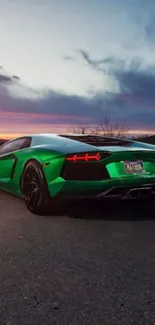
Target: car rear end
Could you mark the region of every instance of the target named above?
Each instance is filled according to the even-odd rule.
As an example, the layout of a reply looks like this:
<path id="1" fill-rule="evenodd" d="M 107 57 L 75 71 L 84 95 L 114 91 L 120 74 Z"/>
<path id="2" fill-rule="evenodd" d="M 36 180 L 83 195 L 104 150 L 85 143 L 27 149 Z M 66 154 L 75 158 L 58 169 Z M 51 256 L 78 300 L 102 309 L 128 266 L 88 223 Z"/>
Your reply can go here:
<path id="1" fill-rule="evenodd" d="M 129 149 L 131 148 L 123 148 L 119 151 L 112 152 L 111 158 L 106 165 L 107 170 L 110 177 L 109 185 L 111 185 L 107 192 L 103 192 L 99 194 L 100 197 L 104 197 L 126 199 L 136 199 L 144 197 L 153 197 L 155 194 L 155 151 L 146 149 L 140 150 L 141 149 L 134 150 Z"/>
<path id="2" fill-rule="evenodd" d="M 121 199 L 138 198 L 152 196 L 155 194 L 155 151 L 147 149 L 134 149 L 123 147 L 106 147 L 102 148 L 101 147 L 91 150 L 66 154 L 63 158 L 59 176 L 50 183 L 51 195 L 53 195 L 70 198 L 117 198 Z"/>

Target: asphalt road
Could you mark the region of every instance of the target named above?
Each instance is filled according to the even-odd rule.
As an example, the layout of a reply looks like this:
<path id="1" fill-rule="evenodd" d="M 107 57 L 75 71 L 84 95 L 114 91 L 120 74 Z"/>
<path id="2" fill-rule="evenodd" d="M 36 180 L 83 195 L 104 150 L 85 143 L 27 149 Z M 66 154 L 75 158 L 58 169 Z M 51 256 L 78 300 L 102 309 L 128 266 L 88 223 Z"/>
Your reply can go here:
<path id="1" fill-rule="evenodd" d="M 83 325 L 92 324 L 112 325 L 123 324 L 147 325 L 155 324 L 155 208 L 139 209 L 129 204 L 123 205 L 111 203 L 110 207 L 103 206 L 97 209 L 96 204 L 90 203 L 84 206 L 71 208 L 72 215 L 56 216 L 36 216 L 27 211 L 22 201 L 9 195 L 0 192 L 0 325 L 34 325 L 53 325 L 57 324 L 68 325 Z"/>

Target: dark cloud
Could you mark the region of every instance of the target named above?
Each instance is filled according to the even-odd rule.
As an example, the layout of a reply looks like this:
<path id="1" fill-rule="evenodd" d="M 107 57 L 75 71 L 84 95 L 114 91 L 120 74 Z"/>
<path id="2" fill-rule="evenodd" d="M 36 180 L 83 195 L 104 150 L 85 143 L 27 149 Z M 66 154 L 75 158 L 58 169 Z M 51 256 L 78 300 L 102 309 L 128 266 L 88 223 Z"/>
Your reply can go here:
<path id="1" fill-rule="evenodd" d="M 84 50 L 79 50 L 79 52 L 82 57 L 88 64 L 91 68 L 97 71 L 99 71 L 105 74 L 106 75 L 112 75 L 116 69 L 118 69 L 122 70 L 125 68 L 125 64 L 126 64 L 125 60 L 119 58 L 115 56 L 110 56 L 102 58 L 98 60 L 92 59 L 89 53 Z M 133 61 L 132 65 L 134 63 Z M 139 63 L 139 60 L 138 61 Z"/>
<path id="2" fill-rule="evenodd" d="M 111 58 L 109 58 L 98 60 L 91 59 L 90 56 L 87 51 L 80 49 L 78 51 L 84 59 L 88 64 L 89 65 L 94 69 L 98 71 L 100 71 L 106 73 L 106 72 L 105 68 L 103 68 L 100 66 L 104 63 L 108 63 L 110 59 Z"/>
<path id="3" fill-rule="evenodd" d="M 148 67 L 138 58 L 133 59 L 127 63 L 123 60 L 113 57 L 108 57 L 101 60 L 96 60 L 95 64 L 99 65 L 106 66 L 106 72 L 116 83 L 118 91 L 116 92 L 105 92 L 104 90 L 94 94 L 89 98 L 72 95 L 68 95 L 63 93 L 53 91 L 49 91 L 42 95 L 38 91 L 38 97 L 34 91 L 35 97 L 30 96 L 26 98 L 22 97 L 14 96 L 10 93 L 10 84 L 18 83 L 20 85 L 19 77 L 15 78 L 6 76 L 6 78 L 0 78 L 0 112 L 8 112 L 6 118 L 10 119 L 9 113 L 14 112 L 15 113 L 19 123 L 36 123 L 67 124 L 75 124 L 79 123 L 92 124 L 96 123 L 106 115 L 110 117 L 113 121 L 120 122 L 124 122 L 132 128 L 144 128 L 148 129 L 154 128 L 155 116 L 155 70 L 153 66 Z M 82 54 L 87 63 L 94 69 L 94 60 L 92 60 L 90 55 L 84 55 Z M 31 116 L 36 113 L 45 115 L 43 119 Z M 20 113 L 27 113 L 27 117 L 21 117 Z M 46 119 L 46 114 L 48 115 Z"/>
<path id="4" fill-rule="evenodd" d="M 16 80 L 20 80 L 20 78 L 18 76 L 14 75 L 11 77 Z"/>
<path id="5" fill-rule="evenodd" d="M 106 57 L 102 59 L 97 61 L 90 59 L 90 55 L 85 53 L 83 50 L 81 53 L 86 62 L 89 64 L 90 68 L 98 68 L 98 65 L 102 63 L 103 65 L 103 72 L 106 71 L 106 75 L 111 76 L 116 82 L 119 87 L 120 94 L 124 94 L 127 93 L 132 94 L 135 96 L 149 98 L 154 96 L 155 78 L 155 65 L 146 66 L 141 58 L 138 57 L 134 58 L 127 62 L 125 60 L 114 57 Z"/>
<path id="6" fill-rule="evenodd" d="M 14 80 L 19 80 L 21 79 L 17 76 L 9 76 L 5 74 L 0 74 L 0 84 L 12 84 L 16 81 Z"/>
<path id="7" fill-rule="evenodd" d="M 72 56 L 64 56 L 63 59 L 65 61 L 76 61 L 76 59 Z"/>
<path id="8" fill-rule="evenodd" d="M 155 99 L 155 70 L 154 72 L 148 71 L 150 70 L 146 71 L 120 71 L 116 73 L 115 77 L 119 86 L 120 93 L 125 94 L 130 94 L 133 96 L 135 96 L 141 100 L 144 100 L 149 101 L 147 100 L 154 101 Z"/>
<path id="9" fill-rule="evenodd" d="M 116 71 L 122 71 L 126 69 L 130 70 L 128 71 L 133 71 L 138 70 L 141 68 L 142 64 L 143 63 L 141 58 L 138 57 L 132 58 L 127 64 L 126 60 L 120 58 L 115 56 L 108 56 L 101 59 L 97 60 L 92 59 L 89 54 L 85 51 L 83 50 L 81 50 L 79 51 L 84 60 L 87 62 L 90 67 L 95 69 L 101 71 L 107 75 L 110 75 L 115 74 Z M 102 68 L 101 66 L 102 64 Z"/>
<path id="10" fill-rule="evenodd" d="M 11 84 L 12 82 L 12 77 L 11 77 L 4 75 L 0 75 L 0 83 L 7 84 Z"/>
<path id="11" fill-rule="evenodd" d="M 98 118 L 102 115 L 102 111 L 98 106 L 97 110 L 93 100 L 81 97 L 80 96 L 68 95 L 62 93 L 58 93 L 53 91 L 49 91 L 47 95 L 33 99 L 29 98 L 29 99 L 14 97 L 9 96 L 9 93 L 5 94 L 0 94 L 0 111 L 14 112 L 18 112 L 50 114 L 54 114 L 60 116 L 60 123 L 64 122 L 63 121 L 63 116 L 73 117 L 75 117 L 75 122 L 77 117 L 91 118 L 94 119 Z M 66 119 L 65 122 L 66 124 Z"/>
<path id="12" fill-rule="evenodd" d="M 134 58 L 127 62 L 124 60 L 114 57 L 106 57 L 102 59 L 98 60 L 92 60 L 90 55 L 85 53 L 85 51 L 81 51 L 81 54 L 84 60 L 89 64 L 90 68 L 95 68 L 98 72 L 98 65 L 102 64 L 102 72 L 114 79 L 118 92 L 116 93 L 106 93 L 100 94 L 100 106 L 104 107 L 103 111 L 107 114 L 112 116 L 116 119 L 124 119 L 129 121 L 133 125 L 141 125 L 152 126 L 154 127 L 155 115 L 155 65 L 146 65 L 141 58 Z"/>

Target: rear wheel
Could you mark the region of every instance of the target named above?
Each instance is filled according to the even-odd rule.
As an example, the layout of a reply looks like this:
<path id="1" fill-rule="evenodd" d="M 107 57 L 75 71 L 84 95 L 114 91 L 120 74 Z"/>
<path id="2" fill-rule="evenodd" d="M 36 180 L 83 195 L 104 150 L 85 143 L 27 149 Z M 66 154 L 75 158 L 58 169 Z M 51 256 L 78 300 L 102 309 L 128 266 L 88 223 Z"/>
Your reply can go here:
<path id="1" fill-rule="evenodd" d="M 25 203 L 28 209 L 29 210 L 33 213 L 37 214 L 41 214 L 46 213 L 50 202 L 50 197 L 44 174 L 42 169 L 40 165 L 37 161 L 30 161 L 26 166 L 23 172 L 21 179 L 21 187 L 24 198 Z"/>

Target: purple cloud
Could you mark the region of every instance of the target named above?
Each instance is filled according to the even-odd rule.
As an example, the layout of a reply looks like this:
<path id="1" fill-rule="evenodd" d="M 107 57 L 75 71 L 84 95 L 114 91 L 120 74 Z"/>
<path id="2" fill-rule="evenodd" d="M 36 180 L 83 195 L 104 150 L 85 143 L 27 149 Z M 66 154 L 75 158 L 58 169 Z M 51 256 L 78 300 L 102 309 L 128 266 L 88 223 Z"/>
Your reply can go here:
<path id="1" fill-rule="evenodd" d="M 109 57 L 98 60 L 92 60 L 90 55 L 83 55 L 84 50 L 81 54 L 90 66 L 90 68 L 96 69 L 102 65 L 106 72 L 117 84 L 118 92 L 101 92 L 94 94 L 90 97 L 82 97 L 74 95 L 69 95 L 51 90 L 42 95 L 38 91 L 38 97 L 34 91 L 35 96 L 23 97 L 25 96 L 17 96 L 10 94 L 10 88 L 17 84 L 22 87 L 19 77 L 10 77 L 3 73 L 0 77 L 0 113 L 5 113 L 6 117 L 1 118 L 0 123 L 6 122 L 10 120 L 8 113 L 14 112 L 13 117 L 17 123 L 23 123 L 64 124 L 64 126 L 70 124 L 92 124 L 96 123 L 106 115 L 116 122 L 124 122 L 132 128 L 143 128 L 150 129 L 154 128 L 155 114 L 155 96 L 154 92 L 155 86 L 155 76 L 154 69 L 150 66 L 145 66 L 143 62 L 139 59 L 134 59 L 127 65 L 125 61 L 114 57 Z M 45 117 L 41 118 L 36 114 L 41 114 Z M 27 115 L 19 115 L 24 113 Z"/>

